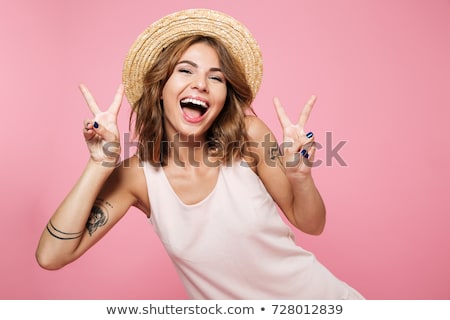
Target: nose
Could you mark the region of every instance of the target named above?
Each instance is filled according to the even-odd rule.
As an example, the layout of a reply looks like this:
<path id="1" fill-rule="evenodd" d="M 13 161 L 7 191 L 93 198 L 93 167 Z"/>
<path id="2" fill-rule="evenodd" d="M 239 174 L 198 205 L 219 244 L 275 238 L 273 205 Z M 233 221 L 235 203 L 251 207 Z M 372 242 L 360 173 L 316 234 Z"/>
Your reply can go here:
<path id="1" fill-rule="evenodd" d="M 196 89 L 202 92 L 208 92 L 208 88 L 207 77 L 202 75 L 197 75 L 193 80 L 191 86 L 192 89 Z"/>

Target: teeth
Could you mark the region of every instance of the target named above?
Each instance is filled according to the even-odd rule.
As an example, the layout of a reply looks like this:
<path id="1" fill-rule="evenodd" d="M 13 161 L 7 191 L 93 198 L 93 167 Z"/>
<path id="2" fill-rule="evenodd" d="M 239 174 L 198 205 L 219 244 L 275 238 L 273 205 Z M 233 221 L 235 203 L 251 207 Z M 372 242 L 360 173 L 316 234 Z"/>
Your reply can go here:
<path id="1" fill-rule="evenodd" d="M 186 98 L 182 100 L 181 103 L 190 103 L 201 106 L 201 107 L 206 108 L 207 108 L 207 104 L 204 102 L 196 99 L 190 98 Z"/>

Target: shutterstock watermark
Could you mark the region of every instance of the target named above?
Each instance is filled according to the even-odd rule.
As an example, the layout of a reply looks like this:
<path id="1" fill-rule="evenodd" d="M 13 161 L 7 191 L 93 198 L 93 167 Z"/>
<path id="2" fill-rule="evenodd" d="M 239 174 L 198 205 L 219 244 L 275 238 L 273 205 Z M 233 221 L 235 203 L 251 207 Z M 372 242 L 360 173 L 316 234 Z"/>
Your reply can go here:
<path id="1" fill-rule="evenodd" d="M 243 142 L 232 142 L 225 146 L 217 145 L 213 148 L 220 151 L 217 153 L 211 153 L 211 145 L 194 139 L 187 141 L 182 141 L 179 135 L 175 136 L 173 141 L 162 141 L 162 146 L 170 152 L 176 165 L 182 167 L 188 166 L 199 167 L 202 163 L 209 167 L 216 167 L 224 164 L 220 159 L 221 152 L 232 152 L 237 151 L 243 160 L 240 165 L 250 166 L 254 166 L 262 160 L 266 165 L 275 167 L 283 157 L 283 150 L 291 146 L 291 142 L 284 142 L 279 145 L 270 139 L 270 134 L 266 134 L 262 142 L 251 141 Z M 348 140 L 340 140 L 334 141 L 332 132 L 326 131 L 324 144 L 315 141 L 314 145 L 317 151 L 314 159 L 307 158 L 299 151 L 291 160 L 283 162 L 286 167 L 293 167 L 298 166 L 300 161 L 309 166 L 314 167 L 318 167 L 324 165 L 328 167 L 336 166 L 347 167 L 348 165 L 341 153 L 343 148 L 347 144 Z M 124 133 L 122 147 L 124 160 L 134 155 L 139 148 L 140 142 L 131 139 L 131 133 Z M 110 142 L 103 145 L 103 151 L 108 158 L 115 159 L 121 158 L 118 154 L 118 142 Z M 114 161 L 103 161 L 102 165 L 106 167 L 114 167 L 118 165 L 119 161 Z M 195 156 L 198 152 L 200 148 L 204 154 L 200 162 Z M 306 145 L 302 147 L 307 151 L 312 145 Z M 148 143 L 153 145 L 153 140 Z M 322 150 L 326 152 L 319 152 Z"/>
<path id="2" fill-rule="evenodd" d="M 339 153 L 348 141 L 346 140 L 339 140 L 335 145 L 333 142 L 333 136 L 332 132 L 326 132 L 325 143 L 325 165 L 331 167 L 334 163 L 333 159 L 335 159 L 338 165 L 343 167 L 347 167 L 348 165 L 344 160 Z M 321 159 L 313 161 L 317 166 L 321 165 L 323 162 Z M 316 142 L 316 148 L 319 150 L 323 148 L 323 147 L 320 143 Z"/>

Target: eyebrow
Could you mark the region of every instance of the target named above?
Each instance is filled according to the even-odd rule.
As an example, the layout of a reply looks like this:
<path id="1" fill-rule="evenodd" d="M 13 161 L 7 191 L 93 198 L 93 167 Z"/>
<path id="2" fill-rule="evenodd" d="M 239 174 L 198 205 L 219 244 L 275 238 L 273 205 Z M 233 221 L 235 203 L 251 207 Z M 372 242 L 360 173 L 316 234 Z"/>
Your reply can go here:
<path id="1" fill-rule="evenodd" d="M 177 65 L 185 63 L 190 65 L 196 68 L 198 68 L 198 66 L 195 62 L 188 60 L 182 60 L 177 63 Z M 209 69 L 209 71 L 213 71 L 222 72 L 221 68 L 215 67 L 213 67 Z"/>

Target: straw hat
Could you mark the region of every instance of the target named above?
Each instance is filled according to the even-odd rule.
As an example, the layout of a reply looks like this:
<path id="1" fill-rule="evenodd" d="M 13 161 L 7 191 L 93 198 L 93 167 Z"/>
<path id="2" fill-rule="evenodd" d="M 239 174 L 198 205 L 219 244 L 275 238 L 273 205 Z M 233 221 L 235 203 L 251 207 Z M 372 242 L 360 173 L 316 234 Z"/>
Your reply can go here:
<path id="1" fill-rule="evenodd" d="M 236 59 L 240 61 L 245 71 L 247 81 L 252 89 L 253 97 L 255 97 L 260 85 L 262 77 L 262 56 L 258 45 L 248 29 L 242 24 L 230 16 L 220 12 L 207 9 L 189 9 L 170 14 L 151 24 L 136 40 L 129 51 L 124 63 L 122 75 L 128 101 L 132 105 L 139 99 L 142 93 L 142 80 L 146 72 L 163 49 L 172 42 L 190 35 L 199 35 L 211 36 L 220 39 Z"/>

